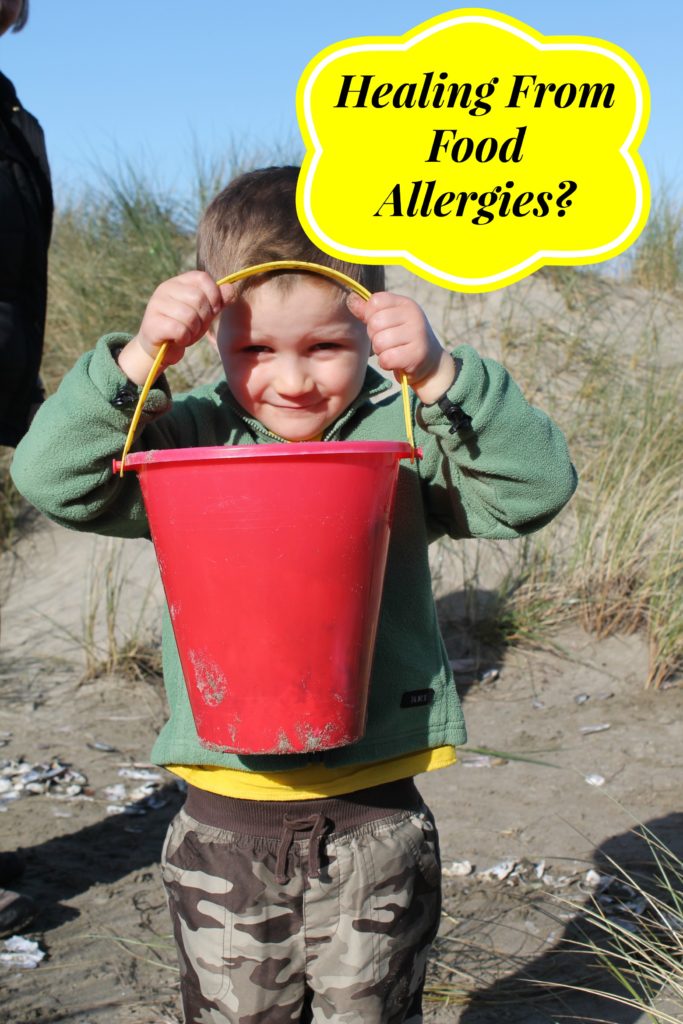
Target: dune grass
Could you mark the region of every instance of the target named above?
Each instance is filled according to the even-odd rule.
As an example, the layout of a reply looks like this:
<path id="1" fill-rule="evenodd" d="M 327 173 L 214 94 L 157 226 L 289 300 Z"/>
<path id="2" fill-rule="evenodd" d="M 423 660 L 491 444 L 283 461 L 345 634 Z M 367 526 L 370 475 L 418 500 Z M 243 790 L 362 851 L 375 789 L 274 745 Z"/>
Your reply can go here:
<path id="1" fill-rule="evenodd" d="M 525 887 L 499 892 L 497 902 L 482 915 L 458 912 L 460 889 L 446 890 L 442 928 L 433 950 L 425 993 L 428 1000 L 454 1006 L 469 1005 L 494 1010 L 527 1006 L 529 1018 L 535 1019 L 541 1009 L 549 1021 L 580 1020 L 646 1019 L 653 1024 L 679 1024 L 683 1018 L 683 863 L 671 847 L 646 826 L 640 824 L 631 830 L 641 852 L 632 867 L 609 857 L 600 860 L 599 869 L 591 871 L 570 889 L 560 883 L 546 890 Z M 556 937 L 551 950 L 542 938 L 549 923 Z M 532 925 L 531 934 L 538 936 L 539 945 L 522 948 L 529 935 L 526 924 Z M 583 1017 L 577 1000 L 585 1013 L 590 1004 L 591 1016 Z"/>
<path id="2" fill-rule="evenodd" d="M 683 667 L 683 546 L 681 503 L 683 472 L 683 412 L 680 401 L 683 381 L 682 371 L 663 366 L 656 312 L 662 296 L 582 268 L 548 268 L 539 276 L 547 288 L 506 288 L 487 334 L 490 346 L 519 382 L 530 401 L 549 411 L 565 432 L 581 480 L 577 494 L 556 521 L 521 544 L 503 546 L 514 557 L 496 556 L 502 571 L 493 585 L 471 568 L 480 555 L 470 556 L 470 567 L 460 574 L 461 585 L 478 599 L 470 601 L 461 626 L 476 637 L 484 633 L 503 642 L 545 643 L 560 622 L 574 618 L 598 637 L 641 630 L 647 634 L 651 660 L 645 685 L 656 687 L 680 674 Z M 680 297 L 670 291 L 666 297 L 666 309 L 681 312 Z M 454 297 L 452 324 L 462 321 L 462 299 Z M 460 333 L 481 333 L 481 325 L 472 321 Z M 632 332 L 627 344 L 623 343 L 625 327 Z"/>
<path id="3" fill-rule="evenodd" d="M 672 182 L 664 181 L 654 195 L 648 222 L 638 242 L 629 255 L 626 263 L 629 280 L 638 285 L 657 292 L 680 292 L 683 287 L 683 204 Z"/>
<path id="4" fill-rule="evenodd" d="M 16 533 L 16 529 L 22 509 L 22 500 L 15 488 L 9 474 L 9 466 L 11 458 L 11 452 L 7 451 L 0 454 L 0 552 L 10 547 Z"/>
<path id="5" fill-rule="evenodd" d="M 563 906 L 568 906 L 580 916 L 581 935 L 570 943 L 576 953 L 598 965 L 615 984 L 608 990 L 590 985 L 552 983 L 555 988 L 571 988 L 628 1008 L 644 1015 L 653 1024 L 679 1024 L 683 1017 L 683 864 L 675 852 L 643 825 L 633 831 L 644 840 L 653 868 L 647 873 L 630 871 L 611 859 L 608 868 L 626 893 L 623 900 L 603 902 L 598 891 L 587 904 L 578 905 L 566 900 L 560 901 Z"/>
<path id="6" fill-rule="evenodd" d="M 577 536 L 569 567 L 578 598 L 582 623 L 598 636 L 646 628 L 652 650 L 648 683 L 657 685 L 681 668 L 683 629 L 681 586 L 683 579 L 683 521 L 681 517 L 681 481 L 683 477 L 683 421 L 679 396 L 683 378 L 654 375 L 638 382 L 631 381 L 615 391 L 606 404 L 605 425 L 600 446 L 586 458 L 583 489 L 577 498 Z"/>
<path id="7" fill-rule="evenodd" d="M 83 651 L 85 661 L 83 682 L 105 675 L 160 681 L 162 677 L 161 652 L 160 640 L 150 623 L 148 611 L 154 600 L 154 577 L 137 597 L 134 615 L 124 615 L 126 598 L 127 570 L 123 555 L 122 541 L 108 537 L 103 555 L 91 564 L 87 579 L 80 635 L 74 636 L 78 647 Z"/>
<path id="8" fill-rule="evenodd" d="M 158 195 L 132 171 L 127 171 L 123 179 L 108 180 L 101 191 L 90 190 L 70 201 L 57 213 L 50 257 L 49 302 L 43 373 L 48 390 L 53 390 L 67 368 L 107 329 L 135 332 L 149 297 L 159 282 L 191 267 L 193 248 L 192 227 L 170 201 Z"/>

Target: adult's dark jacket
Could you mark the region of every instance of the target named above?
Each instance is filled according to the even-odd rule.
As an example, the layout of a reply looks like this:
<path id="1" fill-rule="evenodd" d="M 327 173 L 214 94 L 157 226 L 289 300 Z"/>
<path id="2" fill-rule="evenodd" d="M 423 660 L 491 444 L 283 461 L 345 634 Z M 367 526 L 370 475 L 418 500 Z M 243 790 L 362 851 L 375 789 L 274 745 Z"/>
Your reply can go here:
<path id="1" fill-rule="evenodd" d="M 28 428 L 30 409 L 43 398 L 39 375 L 43 344 L 47 295 L 47 255 L 52 224 L 53 200 L 43 132 L 37 120 L 20 106 L 13 84 L 0 72 L 0 445 L 15 446 Z"/>

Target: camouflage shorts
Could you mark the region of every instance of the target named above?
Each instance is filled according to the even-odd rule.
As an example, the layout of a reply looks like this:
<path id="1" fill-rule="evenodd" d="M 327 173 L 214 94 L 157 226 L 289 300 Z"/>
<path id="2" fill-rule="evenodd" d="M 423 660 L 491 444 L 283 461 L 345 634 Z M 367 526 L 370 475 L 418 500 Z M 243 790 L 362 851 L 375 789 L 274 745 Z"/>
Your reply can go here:
<path id="1" fill-rule="evenodd" d="M 421 996 L 429 948 L 438 928 L 440 912 L 440 867 L 435 826 L 429 809 L 403 810 L 354 827 L 324 834 L 324 816 L 312 814 L 302 821 L 287 817 L 288 805 L 282 808 L 282 832 L 276 837 L 246 835 L 201 823 L 182 810 L 170 825 L 161 859 L 181 968 L 181 986 L 186 1024 L 284 1024 L 288 1022 L 336 1022 L 340 1024 L 420 1024 Z"/>

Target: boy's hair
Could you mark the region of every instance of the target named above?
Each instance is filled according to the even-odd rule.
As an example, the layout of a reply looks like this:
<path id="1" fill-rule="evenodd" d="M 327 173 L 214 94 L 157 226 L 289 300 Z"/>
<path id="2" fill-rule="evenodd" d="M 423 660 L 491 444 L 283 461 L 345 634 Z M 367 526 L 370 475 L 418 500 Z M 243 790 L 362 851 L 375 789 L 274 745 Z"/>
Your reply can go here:
<path id="1" fill-rule="evenodd" d="M 13 26 L 11 31 L 16 33 L 23 29 L 27 22 L 29 14 L 29 0 L 23 0 L 19 13 Z"/>
<path id="2" fill-rule="evenodd" d="M 340 271 L 366 287 L 371 292 L 384 290 L 384 267 L 344 262 L 321 251 L 305 234 L 298 219 L 296 209 L 296 191 L 299 168 L 294 165 L 265 168 L 245 173 L 236 178 L 209 204 L 200 222 L 197 241 L 197 267 L 218 279 L 245 267 L 277 260 L 297 260 L 318 263 Z M 236 286 L 243 291 L 259 279 L 248 278 Z M 291 272 L 283 271 L 281 281 L 286 288 Z"/>

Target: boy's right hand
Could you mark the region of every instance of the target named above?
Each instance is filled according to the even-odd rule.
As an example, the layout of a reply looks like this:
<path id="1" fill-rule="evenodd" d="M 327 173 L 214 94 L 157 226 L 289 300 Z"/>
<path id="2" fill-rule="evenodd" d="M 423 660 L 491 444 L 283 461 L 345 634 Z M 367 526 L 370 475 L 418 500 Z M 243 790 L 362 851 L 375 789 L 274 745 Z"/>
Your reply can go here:
<path id="1" fill-rule="evenodd" d="M 203 271 L 191 271 L 165 281 L 155 290 L 148 303 L 138 332 L 119 354 L 118 365 L 129 379 L 140 386 L 144 384 L 162 343 L 169 342 L 162 369 L 183 359 L 186 348 L 194 344 L 206 334 L 214 320 L 235 296 L 234 286 L 230 284 L 218 286 L 210 275 Z"/>

